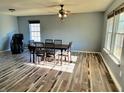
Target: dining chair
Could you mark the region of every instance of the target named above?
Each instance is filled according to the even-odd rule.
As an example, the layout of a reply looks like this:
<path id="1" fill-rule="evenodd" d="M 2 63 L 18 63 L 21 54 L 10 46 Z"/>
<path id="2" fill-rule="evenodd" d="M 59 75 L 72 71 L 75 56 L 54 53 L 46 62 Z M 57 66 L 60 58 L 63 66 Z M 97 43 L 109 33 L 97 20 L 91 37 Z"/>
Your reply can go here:
<path id="1" fill-rule="evenodd" d="M 63 53 L 61 54 L 63 55 L 59 54 L 58 55 L 58 59 L 59 61 L 60 57 L 62 57 L 61 60 L 61 66 L 62 64 L 62 59 L 64 56 L 66 62 L 66 56 L 68 58 L 68 62 L 71 62 L 71 50 L 72 42 L 69 42 L 67 50 Z"/>
<path id="2" fill-rule="evenodd" d="M 42 42 L 37 42 L 35 43 L 36 49 L 35 49 L 37 60 L 38 58 L 38 62 L 40 62 L 39 58 L 41 58 L 41 61 L 45 61 L 45 50 L 44 43 Z"/>
<path id="3" fill-rule="evenodd" d="M 35 44 L 34 40 L 29 40 L 28 43 L 30 45 L 34 45 Z"/>
<path id="4" fill-rule="evenodd" d="M 29 40 L 28 43 L 28 49 L 30 53 L 30 63 L 32 61 L 32 57 L 31 57 L 35 51 L 35 48 L 32 46 L 35 46 L 34 40 Z"/>
<path id="5" fill-rule="evenodd" d="M 54 43 L 53 40 L 54 39 L 45 39 L 45 43 Z"/>
<path id="6" fill-rule="evenodd" d="M 28 44 L 28 49 L 30 53 L 30 63 L 32 61 L 32 55 L 33 55 L 33 58 L 36 56 L 34 55 L 35 54 L 35 47 L 34 46 L 32 46 L 30 44 Z M 35 60 L 33 59 L 33 60 Z"/>
<path id="7" fill-rule="evenodd" d="M 45 54 L 46 58 L 45 56 L 46 60 L 48 57 L 48 59 L 52 57 L 54 60 L 55 62 L 55 47 L 54 43 L 45 43 L 45 51 L 46 53 Z"/>
<path id="8" fill-rule="evenodd" d="M 57 44 L 61 45 L 62 44 L 62 40 L 56 39 L 54 41 L 55 46 Z"/>
<path id="9" fill-rule="evenodd" d="M 55 48 L 57 46 L 61 46 L 62 44 L 62 40 L 58 39 L 56 39 L 54 40 Z M 58 59 L 56 58 L 58 55 L 59 53 L 60 55 L 61 51 L 62 50 L 55 50 L 55 59 Z"/>

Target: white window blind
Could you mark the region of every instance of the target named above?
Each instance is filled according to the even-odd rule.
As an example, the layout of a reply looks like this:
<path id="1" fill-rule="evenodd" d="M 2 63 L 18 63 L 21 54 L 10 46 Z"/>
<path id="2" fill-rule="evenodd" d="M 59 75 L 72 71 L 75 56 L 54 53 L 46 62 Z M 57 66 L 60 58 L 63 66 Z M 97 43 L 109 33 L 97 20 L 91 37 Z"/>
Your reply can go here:
<path id="1" fill-rule="evenodd" d="M 41 41 L 40 28 L 40 22 L 38 21 L 30 21 L 29 24 L 30 35 L 30 39 L 36 41 L 36 42 L 40 42 Z"/>

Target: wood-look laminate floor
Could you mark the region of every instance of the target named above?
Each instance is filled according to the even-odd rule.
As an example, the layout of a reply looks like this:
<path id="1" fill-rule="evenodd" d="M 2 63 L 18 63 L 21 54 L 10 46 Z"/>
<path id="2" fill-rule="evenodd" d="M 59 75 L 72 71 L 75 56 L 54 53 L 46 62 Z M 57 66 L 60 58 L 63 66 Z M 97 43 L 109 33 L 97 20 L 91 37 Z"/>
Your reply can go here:
<path id="1" fill-rule="evenodd" d="M 57 91 L 62 92 L 66 91 L 69 92 L 80 92 L 93 91 L 95 92 L 100 91 L 104 92 L 113 91 L 117 91 L 117 89 L 114 84 L 111 78 L 109 73 L 104 64 L 102 59 L 99 54 L 85 53 L 73 53 L 72 56 L 72 63 L 63 62 L 62 66 L 58 64 L 54 64 L 54 62 L 48 62 L 43 64 L 43 62 L 42 62 L 39 64 L 34 64 L 29 62 L 29 53 L 27 52 L 22 53 L 24 54 L 13 55 L 12 56 L 10 52 L 6 52 L 4 53 L 0 53 L 0 91 L 21 92 L 36 92 L 34 91 L 41 92 L 52 92 L 50 91 L 57 92 Z"/>

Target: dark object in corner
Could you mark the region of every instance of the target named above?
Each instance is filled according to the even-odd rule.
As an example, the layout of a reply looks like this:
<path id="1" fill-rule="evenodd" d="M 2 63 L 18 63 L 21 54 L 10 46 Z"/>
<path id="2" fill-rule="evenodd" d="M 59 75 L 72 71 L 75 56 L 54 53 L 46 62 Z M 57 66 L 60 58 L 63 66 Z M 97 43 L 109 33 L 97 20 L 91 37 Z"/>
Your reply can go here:
<path id="1" fill-rule="evenodd" d="M 24 49 L 23 48 L 23 34 L 14 34 L 12 37 L 11 44 L 10 42 L 11 50 L 12 54 L 17 54 L 22 53 Z"/>

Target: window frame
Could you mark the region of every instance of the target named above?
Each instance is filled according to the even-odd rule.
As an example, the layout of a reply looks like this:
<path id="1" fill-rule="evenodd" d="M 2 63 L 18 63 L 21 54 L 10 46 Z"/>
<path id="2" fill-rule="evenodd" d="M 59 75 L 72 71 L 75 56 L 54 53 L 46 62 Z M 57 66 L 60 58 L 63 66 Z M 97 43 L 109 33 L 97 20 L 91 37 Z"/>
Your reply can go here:
<path id="1" fill-rule="evenodd" d="M 112 33 L 110 46 L 110 50 L 108 49 L 107 48 L 107 40 L 109 31 L 108 33 L 108 26 L 107 28 L 108 24 L 108 21 L 110 18 L 107 19 L 106 32 L 105 43 L 104 48 L 106 52 L 107 50 L 107 52 L 111 58 L 115 61 L 116 61 L 117 64 L 120 64 L 121 63 L 122 51 L 119 59 L 114 53 L 114 50 L 116 41 L 116 37 L 118 30 L 120 18 L 120 14 L 123 13 L 124 13 L 124 12 L 122 12 L 116 15 L 114 15 L 112 16 L 113 20 L 113 26 Z M 124 44 L 123 43 L 122 50 L 123 51 Z M 124 42 L 124 38 L 123 41 L 121 42 Z"/>
<path id="2" fill-rule="evenodd" d="M 114 56 L 120 61 L 121 61 L 122 50 L 121 49 L 121 54 L 119 59 L 114 53 L 114 51 L 116 44 L 115 46 L 116 40 L 117 33 L 118 34 L 124 34 L 124 33 L 118 33 L 120 20 L 120 16 L 121 12 L 120 14 L 116 15 L 117 16 L 117 20 L 116 24 L 118 24 L 116 26 L 114 39 L 113 47 L 113 51 L 112 51 Z M 120 48 L 123 48 L 123 44 L 122 47 Z M 124 38 L 123 40 L 122 43 L 124 40 Z M 123 11 L 122 13 L 124 13 Z"/>
<path id="3" fill-rule="evenodd" d="M 40 42 L 41 40 L 41 34 L 40 21 L 29 21 L 29 30 L 30 36 L 30 40 L 34 40 L 36 42 Z M 38 31 L 35 29 L 36 30 L 31 30 L 31 27 L 30 26 L 36 25 L 34 24 L 39 24 L 38 28 L 39 27 L 38 29 L 40 30 Z M 40 36 L 36 36 L 34 35 L 32 36 L 33 31 L 34 33 L 38 33 L 39 35 Z M 36 39 L 31 39 L 34 38 L 37 37 L 37 41 Z M 34 26 L 34 28 L 38 27 L 36 26 Z M 39 37 L 39 41 L 38 39 Z"/>
<path id="4" fill-rule="evenodd" d="M 114 17 L 111 17 L 110 19 L 113 18 L 112 30 L 111 35 L 110 47 L 110 51 L 108 48 L 107 50 L 107 45 L 108 41 L 107 43 L 108 37 L 108 33 L 111 33 L 107 30 L 109 29 L 108 26 L 109 19 L 108 19 L 107 19 L 106 32 L 105 42 L 105 46 L 104 46 L 106 50 L 110 52 L 111 53 L 112 40 L 114 27 L 114 20 L 115 22 Z"/>

